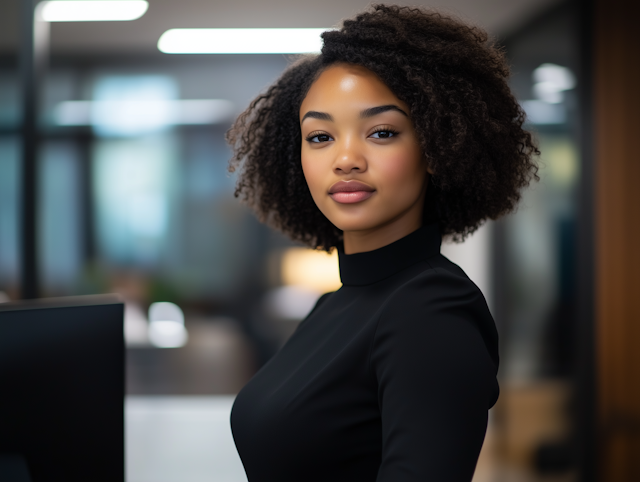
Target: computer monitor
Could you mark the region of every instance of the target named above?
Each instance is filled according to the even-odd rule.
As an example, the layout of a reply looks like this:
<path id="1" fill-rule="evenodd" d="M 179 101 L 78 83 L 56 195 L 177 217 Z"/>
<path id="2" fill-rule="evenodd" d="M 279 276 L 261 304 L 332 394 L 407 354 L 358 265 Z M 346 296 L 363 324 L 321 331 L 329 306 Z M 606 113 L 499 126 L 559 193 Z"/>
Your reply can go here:
<path id="1" fill-rule="evenodd" d="M 26 465 L 31 482 L 123 482 L 125 475 L 124 446 L 124 403 L 125 379 L 123 321 L 124 305 L 116 296 L 99 296 L 51 299 L 29 302 L 0 303 L 0 481 L 25 480 L 21 467 Z"/>

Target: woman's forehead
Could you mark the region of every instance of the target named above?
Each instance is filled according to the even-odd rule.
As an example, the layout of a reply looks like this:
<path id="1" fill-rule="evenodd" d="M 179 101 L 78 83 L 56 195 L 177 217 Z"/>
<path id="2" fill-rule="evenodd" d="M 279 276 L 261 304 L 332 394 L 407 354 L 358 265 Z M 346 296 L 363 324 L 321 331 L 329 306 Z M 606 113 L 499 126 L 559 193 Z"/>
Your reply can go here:
<path id="1" fill-rule="evenodd" d="M 319 110 L 328 108 L 332 106 L 346 107 L 345 102 L 359 108 L 368 104 L 374 105 L 389 104 L 404 105 L 386 85 L 380 80 L 376 74 L 364 67 L 348 64 L 336 64 L 325 69 L 312 85 L 302 103 L 300 111 L 301 117 L 307 110 Z"/>

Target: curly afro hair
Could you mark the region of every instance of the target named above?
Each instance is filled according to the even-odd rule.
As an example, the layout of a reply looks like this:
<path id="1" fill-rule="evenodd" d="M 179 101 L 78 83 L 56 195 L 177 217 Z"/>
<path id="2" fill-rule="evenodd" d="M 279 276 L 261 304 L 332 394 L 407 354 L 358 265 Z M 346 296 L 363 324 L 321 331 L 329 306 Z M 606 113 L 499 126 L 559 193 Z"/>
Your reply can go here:
<path id="1" fill-rule="evenodd" d="M 329 252 L 342 241 L 342 233 L 316 207 L 306 183 L 301 166 L 301 131 L 299 123 L 299 109 L 310 87 L 324 69 L 335 63 L 355 64 L 373 71 L 398 98 L 407 104 L 425 159 L 432 171 L 425 204 L 425 222 L 438 222 L 443 234 L 459 242 L 475 230 L 487 219 L 494 219 L 514 209 L 520 198 L 520 191 L 533 179 L 538 180 L 536 158 L 539 153 L 531 134 L 522 128 L 526 116 L 507 85 L 509 70 L 503 51 L 495 46 L 483 30 L 437 12 L 420 8 L 374 5 L 371 10 L 343 22 L 341 29 L 322 33 L 324 44 L 320 55 L 306 56 L 290 66 L 266 92 L 258 96 L 238 118 L 226 135 L 233 150 L 229 171 L 240 170 L 235 194 L 255 210 L 260 220 L 282 231 L 294 240 Z"/>

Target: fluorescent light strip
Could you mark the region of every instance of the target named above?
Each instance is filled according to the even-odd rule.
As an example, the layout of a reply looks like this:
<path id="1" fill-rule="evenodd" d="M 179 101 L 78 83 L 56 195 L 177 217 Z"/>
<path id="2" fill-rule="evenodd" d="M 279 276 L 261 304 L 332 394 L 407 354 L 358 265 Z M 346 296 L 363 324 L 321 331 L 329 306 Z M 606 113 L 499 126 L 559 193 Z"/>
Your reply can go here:
<path id="1" fill-rule="evenodd" d="M 72 22 L 95 21 L 128 21 L 140 18 L 148 10 L 148 2 L 144 0 L 53 0 L 41 2 L 38 6 L 38 12 L 41 20 L 48 22 Z"/>
<path id="2" fill-rule="evenodd" d="M 120 119 L 129 123 L 144 126 L 153 124 L 164 125 L 192 125 L 221 123 L 231 119 L 235 113 L 233 103 L 227 100 L 217 99 L 195 99 L 189 100 L 155 101 L 64 101 L 57 105 L 53 114 L 55 124 L 62 126 L 97 125 L 118 121 Z"/>
<path id="3" fill-rule="evenodd" d="M 321 33 L 331 29 L 317 28 L 223 28 L 216 29 L 203 28 L 193 29 L 171 29 L 162 34 L 158 42 L 158 48 L 161 52 L 171 54 L 280 54 L 313 53 L 320 52 L 322 45 Z"/>

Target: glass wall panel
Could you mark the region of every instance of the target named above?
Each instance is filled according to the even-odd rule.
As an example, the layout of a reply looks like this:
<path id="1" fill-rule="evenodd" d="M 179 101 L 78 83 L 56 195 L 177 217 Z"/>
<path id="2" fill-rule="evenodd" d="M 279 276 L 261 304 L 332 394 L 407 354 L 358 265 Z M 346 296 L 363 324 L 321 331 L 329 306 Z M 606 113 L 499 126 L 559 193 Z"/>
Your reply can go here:
<path id="1" fill-rule="evenodd" d="M 20 93 L 17 69 L 4 68 L 6 69 L 0 69 L 0 127 L 5 129 L 16 128 L 21 119 L 20 106 Z"/>
<path id="2" fill-rule="evenodd" d="M 19 139 L 14 136 L 0 136 L 0 290 L 4 293 L 3 297 L 17 298 L 18 294 L 19 272 L 19 224 L 20 182 Z"/>
<path id="3" fill-rule="evenodd" d="M 39 204 L 38 208 L 40 240 L 39 247 L 40 272 L 42 279 L 43 296 L 65 295 L 75 292 L 80 278 L 83 260 L 82 238 L 81 183 L 79 165 L 80 161 L 77 147 L 73 142 L 66 140 L 57 140 L 44 143 L 40 155 L 39 177 L 38 181 L 39 191 Z"/>
<path id="4" fill-rule="evenodd" d="M 571 3 L 552 12 L 506 43 L 513 66 L 513 88 L 527 114 L 528 126 L 535 135 L 542 153 L 540 159 L 540 180 L 525 191 L 518 212 L 504 220 L 506 245 L 505 314 L 507 329 L 506 360 L 503 375 L 508 379 L 532 379 L 566 372 L 567 367 L 552 366 L 554 362 L 549 356 L 549 346 L 563 329 L 555 325 L 570 323 L 572 313 L 566 311 L 572 302 L 573 251 L 576 208 L 576 187 L 580 166 L 578 151 L 578 109 L 576 93 L 578 65 L 577 29 Z M 558 311 L 564 309 L 561 317 Z"/>
<path id="5" fill-rule="evenodd" d="M 20 2 L 16 0 L 5 0 L 0 7 L 2 28 L 0 28 L 0 302 L 18 298 L 20 294 L 20 233 L 21 173 L 19 127 L 21 120 L 20 106 L 21 100 L 21 92 L 19 80 L 18 60 L 20 11 Z"/>
<path id="6" fill-rule="evenodd" d="M 171 235 L 176 228 L 177 219 L 176 192 L 179 173 L 177 169 L 177 140 L 175 136 L 164 134 L 131 139 L 99 139 L 94 145 L 94 183 L 96 218 L 96 229 L 99 255 L 105 263 L 124 266 L 143 267 L 155 266 L 170 249 L 176 237 Z"/>
<path id="7" fill-rule="evenodd" d="M 495 262 L 497 315 L 501 338 L 501 396 L 492 414 L 491 437 L 500 474 L 507 480 L 555 480 L 572 481 L 577 479 L 575 452 L 575 346 L 576 340 L 574 295 L 577 200 L 576 191 L 581 162 L 578 148 L 579 112 L 576 90 L 579 85 L 578 6 L 568 1 L 553 9 L 506 40 L 507 53 L 512 65 L 512 87 L 527 116 L 527 128 L 533 132 L 540 149 L 539 180 L 524 191 L 518 210 L 496 224 L 495 241 L 499 250 Z"/>

